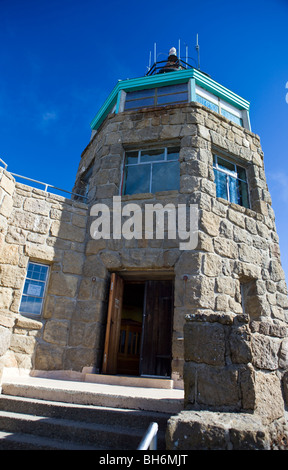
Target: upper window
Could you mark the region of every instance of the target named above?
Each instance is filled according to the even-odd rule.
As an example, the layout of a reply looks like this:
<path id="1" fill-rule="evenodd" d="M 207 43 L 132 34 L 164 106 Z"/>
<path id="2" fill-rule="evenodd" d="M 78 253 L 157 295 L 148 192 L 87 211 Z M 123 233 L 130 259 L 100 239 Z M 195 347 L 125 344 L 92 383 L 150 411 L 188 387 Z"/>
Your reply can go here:
<path id="1" fill-rule="evenodd" d="M 228 119 L 232 121 L 241 126 L 243 126 L 243 119 L 241 117 L 237 116 L 229 111 L 221 107 L 221 114 Z"/>
<path id="2" fill-rule="evenodd" d="M 140 109 L 138 108 L 149 107 L 162 106 L 170 104 L 175 104 L 184 102 L 188 102 L 188 87 L 187 83 L 182 83 L 184 84 L 179 84 L 161 87 L 135 91 L 127 92 L 124 110 Z"/>
<path id="3" fill-rule="evenodd" d="M 179 148 L 165 148 L 131 151 L 126 152 L 124 173 L 123 190 L 123 194 L 130 195 L 140 193 L 154 193 L 160 191 L 175 190 L 179 190 L 180 184 Z"/>
<path id="4" fill-rule="evenodd" d="M 42 311 L 43 304 L 48 274 L 49 266 L 37 263 L 29 262 L 28 265 L 28 269 L 23 292 L 20 307 L 20 313 L 36 315 L 40 315 Z"/>
<path id="5" fill-rule="evenodd" d="M 248 187 L 247 182 L 245 169 L 237 165 L 232 162 L 221 157 L 215 154 L 213 160 L 213 165 L 215 177 L 216 189 L 216 196 L 223 198 L 231 202 L 238 204 L 247 208 L 249 207 Z"/>
<path id="6" fill-rule="evenodd" d="M 195 87 L 196 97 L 196 101 L 212 110 L 213 111 L 219 113 L 223 116 L 237 124 L 243 127 L 242 111 L 226 101 L 219 98 L 218 96 L 214 95 L 203 88 L 196 85 Z"/>
<path id="7" fill-rule="evenodd" d="M 214 103 L 208 99 L 203 97 L 196 93 L 196 100 L 201 104 L 202 104 L 212 110 L 216 112 L 219 112 L 219 106 Z"/>

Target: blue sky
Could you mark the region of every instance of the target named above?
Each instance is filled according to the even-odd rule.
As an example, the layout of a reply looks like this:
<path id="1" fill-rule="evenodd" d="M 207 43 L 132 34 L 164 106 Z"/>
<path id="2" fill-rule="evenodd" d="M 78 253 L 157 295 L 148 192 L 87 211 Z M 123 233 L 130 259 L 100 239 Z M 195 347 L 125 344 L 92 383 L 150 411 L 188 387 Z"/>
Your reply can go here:
<path id="1" fill-rule="evenodd" d="M 288 103 L 286 99 L 288 80 L 288 0 L 244 0 L 240 2 L 203 0 L 159 1 L 134 2 L 130 1 L 56 0 L 0 0 L 0 157 L 6 161 L 10 171 L 52 184 L 67 190 L 72 190 L 81 153 L 90 140 L 90 122 L 118 80 L 143 76 L 146 72 L 150 53 L 157 42 L 157 52 L 166 54 L 172 46 L 178 47 L 179 38 L 182 52 L 188 44 L 190 58 L 197 60 L 195 49 L 196 34 L 199 34 L 201 68 L 215 80 L 251 102 L 250 116 L 252 131 L 260 135 L 265 161 L 266 174 L 272 200 L 280 242 L 282 263 L 288 280 L 288 125 Z"/>

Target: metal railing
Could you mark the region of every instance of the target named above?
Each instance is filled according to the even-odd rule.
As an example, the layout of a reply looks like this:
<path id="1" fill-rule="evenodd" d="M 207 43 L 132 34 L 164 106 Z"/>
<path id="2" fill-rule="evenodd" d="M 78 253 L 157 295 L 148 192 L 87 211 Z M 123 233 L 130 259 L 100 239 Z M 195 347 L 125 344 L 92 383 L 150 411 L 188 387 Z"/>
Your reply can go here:
<path id="1" fill-rule="evenodd" d="M 69 194 L 73 196 L 80 197 L 83 201 L 84 203 L 87 199 L 87 196 L 86 196 L 72 192 L 59 188 L 53 185 L 36 180 L 31 178 L 16 174 L 16 173 L 9 172 L 13 177 L 18 178 L 32 182 L 44 186 L 44 192 L 48 192 L 48 188 L 51 188 L 57 191 L 64 192 Z M 0 163 L 2 163 L 6 171 L 8 166 L 5 161 L 0 158 Z"/>
<path id="2" fill-rule="evenodd" d="M 155 421 L 149 425 L 149 426 L 144 436 L 137 449 L 138 450 L 157 450 L 157 441 L 158 425 Z"/>
<path id="3" fill-rule="evenodd" d="M 8 165 L 7 165 L 5 161 L 0 158 L 0 162 L 4 165 L 5 170 L 6 170 Z"/>

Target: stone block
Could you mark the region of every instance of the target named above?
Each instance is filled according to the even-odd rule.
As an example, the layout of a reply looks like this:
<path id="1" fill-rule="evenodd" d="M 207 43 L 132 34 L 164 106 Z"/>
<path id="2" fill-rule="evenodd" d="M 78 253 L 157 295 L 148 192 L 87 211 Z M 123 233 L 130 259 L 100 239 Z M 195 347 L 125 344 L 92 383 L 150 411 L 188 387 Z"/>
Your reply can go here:
<path id="1" fill-rule="evenodd" d="M 216 277 L 220 275 L 222 271 L 222 262 L 220 257 L 212 253 L 206 253 L 203 258 L 204 258 L 203 263 L 203 273 L 207 276 Z"/>
<path id="2" fill-rule="evenodd" d="M 31 355 L 34 353 L 36 342 L 35 338 L 32 336 L 24 336 L 23 334 L 19 335 L 14 333 L 11 337 L 11 342 L 10 349 L 16 353 Z"/>
<path id="3" fill-rule="evenodd" d="M 278 419 L 283 417 L 284 413 L 284 402 L 281 387 L 281 383 L 278 377 L 275 372 L 269 373 L 265 372 L 257 371 L 255 375 L 255 384 L 256 402 L 256 406 L 255 413 L 261 417 L 263 424 L 268 424 Z"/>
<path id="4" fill-rule="evenodd" d="M 200 228 L 205 231 L 209 235 L 214 237 L 218 236 L 219 232 L 220 219 L 217 215 L 210 212 L 204 211 L 203 210 L 201 214 L 200 212 Z"/>
<path id="5" fill-rule="evenodd" d="M 35 197 L 31 198 L 27 198 L 24 203 L 23 207 L 24 211 L 31 212 L 35 214 L 37 214 L 45 216 L 49 216 L 50 210 L 50 206 L 45 200 L 37 199 Z"/>
<path id="6" fill-rule="evenodd" d="M 240 326 L 233 326 L 230 333 L 229 340 L 231 359 L 234 364 L 245 364 L 250 363 L 252 359 L 251 342 L 251 334 L 247 325 Z"/>
<path id="7" fill-rule="evenodd" d="M 68 341 L 69 322 L 64 320 L 48 320 L 44 328 L 43 337 L 44 341 L 58 345 L 66 346 Z"/>
<path id="8" fill-rule="evenodd" d="M 0 287 L 0 309 L 1 311 L 6 310 L 8 310 L 11 304 L 13 296 L 13 290 L 12 288 Z"/>
<path id="9" fill-rule="evenodd" d="M 236 211 L 231 209 L 228 209 L 227 215 L 229 220 L 238 226 L 242 228 L 245 228 L 245 216 L 239 212 Z"/>
<path id="10" fill-rule="evenodd" d="M 63 362 L 64 348 L 61 346 L 57 346 L 53 344 L 42 343 L 38 343 L 36 350 L 35 357 L 35 370 L 63 370 L 64 367 Z"/>
<path id="11" fill-rule="evenodd" d="M 278 355 L 281 343 L 281 340 L 277 338 L 274 338 L 261 334 L 254 333 L 252 337 L 252 343 L 253 363 L 256 367 L 260 369 L 270 370 L 278 370 Z"/>
<path id="12" fill-rule="evenodd" d="M 79 274 L 79 276 L 82 272 L 82 270 L 84 262 L 84 257 L 81 253 L 70 251 L 64 253 L 63 262 L 63 273 Z"/>
<path id="13" fill-rule="evenodd" d="M 190 402 L 198 405 L 208 407 L 219 410 L 227 408 L 231 410 L 241 410 L 241 395 L 238 381 L 239 377 L 238 369 L 233 366 L 224 366 L 196 365 L 191 362 L 186 362 L 184 365 L 184 379 L 185 401 L 186 407 Z"/>
<path id="14" fill-rule="evenodd" d="M 204 363 L 212 365 L 225 365 L 225 336 L 224 327 L 218 323 L 188 322 L 184 326 L 184 356 L 185 360 L 200 363 Z"/>
<path id="15" fill-rule="evenodd" d="M 65 240 L 73 241 L 78 242 L 84 242 L 85 236 L 85 230 L 82 228 L 76 226 L 69 223 L 63 222 L 58 220 L 54 220 L 52 223 L 51 228 L 51 235 L 57 237 L 61 238 Z"/>
<path id="16" fill-rule="evenodd" d="M 259 418 L 246 413 L 219 413 L 205 410 L 201 411 L 184 410 L 180 413 L 170 418 L 168 422 L 166 437 L 166 447 L 168 451 L 217 450 L 267 450 L 271 449 L 271 443 L 268 429 L 263 426 Z"/>
<path id="17" fill-rule="evenodd" d="M 12 195 L 14 191 L 15 187 L 15 183 L 14 179 L 10 178 L 5 174 L 3 172 L 2 177 L 0 182 L 0 186 L 10 195 Z"/>
<path id="18" fill-rule="evenodd" d="M 13 207 L 13 200 L 11 196 L 5 195 L 1 204 L 0 205 L 0 215 L 4 215 L 3 216 L 8 218 L 10 215 L 12 211 Z"/>
<path id="19" fill-rule="evenodd" d="M 1 266 L 0 267 L 0 286 L 7 287 L 15 288 L 18 289 L 22 288 L 26 273 L 26 270 L 17 266 L 7 265 L 3 265 Z"/>
<path id="20" fill-rule="evenodd" d="M 82 371 L 83 367 L 95 366 L 95 360 L 96 352 L 95 348 L 76 347 L 72 347 L 66 350 L 65 357 L 64 368 L 69 370 L 70 369 L 77 371 Z"/>
<path id="21" fill-rule="evenodd" d="M 9 348 L 11 339 L 11 332 L 9 329 L 2 326 L 0 326 L 0 357 L 4 355 Z"/>
<path id="22" fill-rule="evenodd" d="M 25 254 L 31 259 L 37 260 L 40 261 L 45 262 L 49 261 L 50 262 L 54 260 L 56 256 L 55 251 L 53 247 L 42 244 L 34 243 L 26 243 L 25 248 Z"/>
<path id="23" fill-rule="evenodd" d="M 75 297 L 78 283 L 78 277 L 73 275 L 68 274 L 64 274 L 60 272 L 52 272 L 50 277 L 50 281 L 48 289 L 48 293 L 61 296 Z"/>

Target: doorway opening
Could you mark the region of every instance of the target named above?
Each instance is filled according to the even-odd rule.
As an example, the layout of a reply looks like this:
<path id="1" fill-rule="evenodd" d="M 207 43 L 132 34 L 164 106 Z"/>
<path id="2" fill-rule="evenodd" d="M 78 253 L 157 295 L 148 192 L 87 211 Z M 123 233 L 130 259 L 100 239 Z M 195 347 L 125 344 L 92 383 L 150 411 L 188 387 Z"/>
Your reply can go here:
<path id="1" fill-rule="evenodd" d="M 111 281 L 104 353 L 102 373 L 141 376 L 171 377 L 171 364 L 173 307 L 174 303 L 173 295 L 174 285 L 172 279 L 138 280 L 125 280 L 114 272 L 111 276 Z"/>

